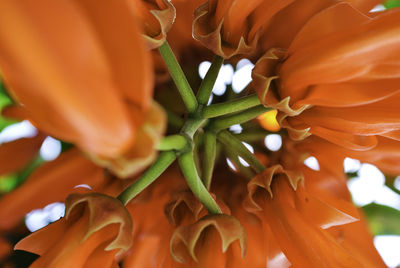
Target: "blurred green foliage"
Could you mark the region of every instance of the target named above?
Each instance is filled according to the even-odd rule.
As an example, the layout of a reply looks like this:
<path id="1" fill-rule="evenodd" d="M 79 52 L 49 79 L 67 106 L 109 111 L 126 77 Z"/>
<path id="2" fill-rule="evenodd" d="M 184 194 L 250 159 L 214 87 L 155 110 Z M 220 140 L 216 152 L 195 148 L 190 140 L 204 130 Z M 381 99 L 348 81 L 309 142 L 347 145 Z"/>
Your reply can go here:
<path id="1" fill-rule="evenodd" d="M 390 207 L 373 203 L 363 206 L 362 208 L 368 219 L 369 224 L 370 228 L 374 235 L 400 235 L 400 210 Z"/>
<path id="2" fill-rule="evenodd" d="M 15 123 L 15 121 L 4 118 L 1 114 L 2 109 L 8 105 L 12 104 L 13 102 L 12 100 L 7 93 L 3 84 L 2 83 L 1 78 L 0 80 L 0 131 L 4 129 L 6 127 L 14 123 Z"/>
<path id="3" fill-rule="evenodd" d="M 389 9 L 392 8 L 400 7 L 400 0 L 387 0 L 384 4 L 385 8 Z"/>

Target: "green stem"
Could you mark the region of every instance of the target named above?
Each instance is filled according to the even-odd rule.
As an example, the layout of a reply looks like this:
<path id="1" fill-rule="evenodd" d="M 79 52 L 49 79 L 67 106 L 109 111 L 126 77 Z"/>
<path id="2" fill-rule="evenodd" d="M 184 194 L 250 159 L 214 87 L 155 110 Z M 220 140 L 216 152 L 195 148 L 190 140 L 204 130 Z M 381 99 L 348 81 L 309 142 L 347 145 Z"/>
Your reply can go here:
<path id="1" fill-rule="evenodd" d="M 229 101 L 222 103 L 214 104 L 203 108 L 202 114 L 204 118 L 211 118 L 228 114 L 245 110 L 261 104 L 258 97 L 255 93 L 254 95 L 252 95 Z"/>
<path id="2" fill-rule="evenodd" d="M 225 145 L 233 150 L 240 156 L 258 173 L 259 173 L 263 172 L 266 168 L 254 155 L 245 145 L 232 134 L 228 131 L 226 130 L 222 130 L 224 131 L 219 132 L 217 136 L 219 141 Z"/>
<path id="3" fill-rule="evenodd" d="M 264 140 L 267 135 L 272 133 L 266 130 L 259 130 L 257 131 L 243 131 L 242 133 L 238 134 L 233 134 L 240 140 L 246 142 L 254 142 L 262 140 Z"/>
<path id="4" fill-rule="evenodd" d="M 203 167 L 202 180 L 207 189 L 210 189 L 211 182 L 216 156 L 216 137 L 215 133 L 208 131 L 204 133 L 204 152 Z"/>
<path id="5" fill-rule="evenodd" d="M 267 108 L 262 105 L 259 105 L 254 107 L 236 114 L 231 115 L 219 118 L 216 119 L 212 124 L 213 129 L 217 131 L 228 128 L 233 125 L 243 123 L 253 119 L 267 111 L 271 109 L 272 108 Z"/>
<path id="6" fill-rule="evenodd" d="M 148 169 L 131 185 L 120 194 L 117 198 L 125 205 L 136 196 L 140 193 L 153 182 L 173 163 L 176 158 L 175 152 L 171 151 L 166 151 L 159 154 L 158 158 L 149 169 Z"/>
<path id="7" fill-rule="evenodd" d="M 157 147 L 157 150 L 164 151 L 176 150 L 178 151 L 183 149 L 188 145 L 188 141 L 187 140 L 184 136 L 177 134 L 173 135 L 172 135 L 164 137 L 160 142 Z"/>
<path id="8" fill-rule="evenodd" d="M 191 151 L 181 155 L 178 159 L 182 171 L 190 188 L 193 193 L 207 209 L 211 214 L 221 214 L 222 212 L 217 204 L 205 187 L 198 174 L 195 165 L 193 155 L 193 151 Z"/>
<path id="9" fill-rule="evenodd" d="M 187 135 L 192 139 L 197 130 L 207 121 L 207 119 L 199 118 L 192 118 L 186 122 L 181 131 L 181 133 L 183 133 Z"/>
<path id="10" fill-rule="evenodd" d="M 201 104 L 205 105 L 207 104 L 209 99 L 220 69 L 224 60 L 223 58 L 217 55 L 214 58 L 212 63 L 207 73 L 202 82 L 198 92 L 197 95 L 197 99 L 200 105 Z"/>
<path id="11" fill-rule="evenodd" d="M 195 111 L 198 105 L 196 98 L 178 62 L 167 41 L 165 41 L 159 48 L 159 50 L 169 71 L 172 78 L 173 79 L 189 113 L 191 113 Z"/>

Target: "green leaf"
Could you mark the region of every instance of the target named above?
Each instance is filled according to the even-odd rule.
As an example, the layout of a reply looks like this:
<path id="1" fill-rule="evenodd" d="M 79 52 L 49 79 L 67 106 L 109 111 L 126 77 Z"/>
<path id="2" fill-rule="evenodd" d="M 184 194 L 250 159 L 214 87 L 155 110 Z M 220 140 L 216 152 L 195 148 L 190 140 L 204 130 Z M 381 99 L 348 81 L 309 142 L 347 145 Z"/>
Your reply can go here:
<path id="1" fill-rule="evenodd" d="M 389 9 L 392 8 L 400 7 L 400 0 L 387 0 L 384 4 L 385 8 Z"/>
<path id="2" fill-rule="evenodd" d="M 374 235 L 400 235 L 400 210 L 390 207 L 373 203 L 372 203 L 362 207 L 368 219 L 371 230 Z"/>
<path id="3" fill-rule="evenodd" d="M 13 103 L 12 99 L 10 98 L 5 89 L 5 88 L 0 79 L 0 131 L 4 129 L 6 127 L 14 123 L 16 123 L 16 121 L 7 119 L 2 116 L 1 117 L 1 112 L 4 107 Z"/>
<path id="4" fill-rule="evenodd" d="M 1 194 L 9 192 L 15 188 L 17 186 L 18 182 L 18 176 L 15 174 L 6 174 L 8 175 L 0 176 L 0 192 Z"/>

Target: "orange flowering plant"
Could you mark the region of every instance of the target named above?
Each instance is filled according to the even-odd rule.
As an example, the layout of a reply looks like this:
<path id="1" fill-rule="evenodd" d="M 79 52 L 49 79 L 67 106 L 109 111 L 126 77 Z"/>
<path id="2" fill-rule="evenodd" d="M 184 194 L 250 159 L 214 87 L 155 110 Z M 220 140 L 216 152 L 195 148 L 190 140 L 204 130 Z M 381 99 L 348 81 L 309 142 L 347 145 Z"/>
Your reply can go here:
<path id="1" fill-rule="evenodd" d="M 353 204 L 347 185 L 349 175 L 343 170 L 343 162 L 348 156 L 375 165 L 386 174 L 386 185 L 400 195 L 393 181 L 400 173 L 400 8 L 369 12 L 378 4 L 395 5 L 393 1 L 365 0 L 122 0 L 105 1 L 84 0 L 0 0 L 0 7 L 0 126 L 0 130 L 21 121 L 29 121 L 35 128 L 35 135 L 0 143 L 0 266 L 5 267 L 125 267 L 252 267 L 256 268 L 303 267 L 386 267 L 374 246 L 364 212 Z M 65 216 L 30 234 L 20 222 L 31 211 L 65 199 Z M 45 161 L 38 156 L 42 144 L 50 136 L 62 142 L 62 152 L 55 160 Z M 256 64 L 251 72 L 252 82 L 238 90 L 236 74 L 244 70 L 242 59 L 249 59 Z M 218 93 L 216 89 L 221 86 L 221 73 L 237 64 L 235 76 L 224 81 L 225 93 Z M 279 137 L 282 144 L 273 150 L 262 145 L 265 136 Z M 197 75 L 198 64 L 213 57 L 208 70 Z M 305 162 L 312 155 L 318 162 L 318 168 L 311 168 Z"/>

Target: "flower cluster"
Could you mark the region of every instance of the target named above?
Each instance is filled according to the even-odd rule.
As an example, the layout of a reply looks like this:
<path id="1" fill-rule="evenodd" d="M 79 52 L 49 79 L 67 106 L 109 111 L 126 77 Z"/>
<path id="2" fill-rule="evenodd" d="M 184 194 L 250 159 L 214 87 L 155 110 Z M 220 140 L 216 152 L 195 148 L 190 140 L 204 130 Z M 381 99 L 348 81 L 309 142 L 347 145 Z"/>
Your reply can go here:
<path id="1" fill-rule="evenodd" d="M 16 187 L 0 198 L 0 264 L 12 267 L 10 243 L 4 238 L 11 233 L 23 233 L 19 224 L 27 213 L 53 202 L 66 202 L 65 217 L 25 237 L 14 248 L 38 254 L 30 267 L 205 267 L 209 268 L 272 267 L 386 267 L 373 245 L 363 213 L 352 203 L 343 166 L 344 158 L 351 157 L 375 165 L 393 178 L 400 173 L 400 8 L 369 13 L 380 0 L 118 0 L 106 1 L 84 0 L 1 0 L 0 5 L 0 73 L 4 89 L 0 93 L 9 101 L 1 106 L 2 120 L 9 123 L 28 119 L 37 129 L 36 135 L 0 144 L 0 176 L 30 170 Z M 223 63 L 235 64 L 245 58 L 254 62 L 251 82 L 244 91 L 237 93 L 229 86 L 223 96 L 213 96 L 212 91 Z M 63 141 L 63 152 L 51 162 L 37 161 L 38 151 L 47 135 Z M 269 151 L 263 145 L 263 138 L 270 133 L 280 134 L 283 144 L 278 151 Z M 203 81 L 196 75 L 199 63 L 214 58 Z M 311 155 L 319 161 L 320 170 L 313 170 L 303 163 Z M 231 132 L 230 127 L 241 124 L 242 133 Z M 75 187 L 86 184 L 90 190 Z M 244 142 L 254 147 L 251 152 Z"/>

